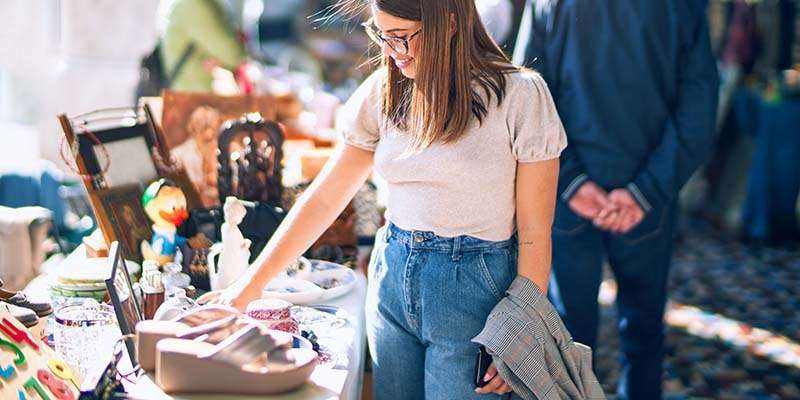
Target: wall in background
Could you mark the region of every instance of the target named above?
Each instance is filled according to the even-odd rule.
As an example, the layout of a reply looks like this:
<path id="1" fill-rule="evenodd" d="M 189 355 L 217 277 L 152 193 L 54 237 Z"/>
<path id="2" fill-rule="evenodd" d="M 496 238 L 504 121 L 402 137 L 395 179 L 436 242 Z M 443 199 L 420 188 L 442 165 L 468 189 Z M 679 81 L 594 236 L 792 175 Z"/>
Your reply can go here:
<path id="1" fill-rule="evenodd" d="M 45 1 L 5 0 L 0 3 L 0 13 L 4 18 L 0 30 L 0 167 L 28 162 L 32 164 L 40 157 L 51 160 L 62 166 L 58 149 L 62 134 L 55 115 L 61 112 L 75 114 L 103 107 L 131 105 L 133 101 L 133 91 L 138 78 L 138 64 L 141 57 L 152 49 L 156 39 L 155 16 L 158 0 L 51 0 Z"/>

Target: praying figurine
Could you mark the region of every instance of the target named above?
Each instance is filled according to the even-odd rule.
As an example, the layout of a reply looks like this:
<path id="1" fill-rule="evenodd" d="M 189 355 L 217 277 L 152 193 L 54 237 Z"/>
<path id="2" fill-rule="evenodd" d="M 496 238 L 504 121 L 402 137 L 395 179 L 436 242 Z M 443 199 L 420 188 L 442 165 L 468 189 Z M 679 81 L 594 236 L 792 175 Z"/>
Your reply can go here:
<path id="1" fill-rule="evenodd" d="M 188 214 L 185 195 L 182 190 L 169 180 L 165 179 L 159 179 L 148 186 L 142 198 L 142 203 L 146 213 L 153 223 L 152 227 L 153 233 L 150 243 L 144 240 L 141 244 L 141 251 L 144 259 L 154 261 L 160 266 L 175 261 L 175 256 L 178 249 L 187 239 L 177 234 L 177 228 L 188 219 Z"/>
<path id="2" fill-rule="evenodd" d="M 243 220 L 246 213 L 246 209 L 242 201 L 232 196 L 226 198 L 223 208 L 225 221 L 222 225 L 221 230 L 222 248 L 220 257 L 215 276 L 212 280 L 212 290 L 218 290 L 225 289 L 242 276 L 249 266 L 250 250 L 251 241 L 243 236 L 238 226 Z"/>

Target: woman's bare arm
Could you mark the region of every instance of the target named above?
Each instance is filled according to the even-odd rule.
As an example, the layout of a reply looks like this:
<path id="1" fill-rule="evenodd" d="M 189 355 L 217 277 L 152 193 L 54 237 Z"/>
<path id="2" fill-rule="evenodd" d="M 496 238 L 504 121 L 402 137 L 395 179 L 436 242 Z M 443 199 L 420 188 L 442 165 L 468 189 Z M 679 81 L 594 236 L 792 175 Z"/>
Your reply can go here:
<path id="1" fill-rule="evenodd" d="M 559 159 L 518 164 L 516 184 L 516 215 L 519 245 L 518 268 L 518 274 L 527 278 L 534 282 L 543 292 L 547 293 L 552 257 L 552 245 L 551 232 L 554 216 L 559 166 Z"/>
<path id="2" fill-rule="evenodd" d="M 260 298 L 264 286 L 279 272 L 307 250 L 337 218 L 361 187 L 371 173 L 373 162 L 373 152 L 340 143 L 316 179 L 297 201 L 268 243 L 250 267 L 246 275 L 241 278 L 228 289 L 218 294 L 209 296 L 202 300 L 232 305 L 242 311 L 251 300 Z"/>

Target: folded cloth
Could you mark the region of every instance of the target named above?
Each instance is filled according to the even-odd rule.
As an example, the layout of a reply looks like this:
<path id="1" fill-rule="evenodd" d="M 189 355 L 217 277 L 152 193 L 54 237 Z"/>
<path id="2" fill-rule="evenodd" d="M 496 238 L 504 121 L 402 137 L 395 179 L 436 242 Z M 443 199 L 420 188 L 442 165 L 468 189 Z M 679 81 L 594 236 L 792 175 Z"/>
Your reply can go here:
<path id="1" fill-rule="evenodd" d="M 37 221 L 51 221 L 52 213 L 48 210 L 41 207 L 31 207 L 11 208 L 0 206 L 0 277 L 4 282 L 4 288 L 13 291 L 20 290 L 26 286 L 28 282 L 37 276 L 39 267 L 44 259 L 43 243 L 47 233 L 48 224 L 36 224 Z"/>
<path id="2" fill-rule="evenodd" d="M 592 369 L 592 353 L 589 347 L 574 341 L 552 305 L 538 287 L 529 279 L 518 276 L 507 290 L 506 295 L 491 312 L 484 328 L 472 341 L 483 345 L 492 357 L 499 374 L 513 390 L 512 398 L 533 399 L 605 399 L 605 395 Z"/>

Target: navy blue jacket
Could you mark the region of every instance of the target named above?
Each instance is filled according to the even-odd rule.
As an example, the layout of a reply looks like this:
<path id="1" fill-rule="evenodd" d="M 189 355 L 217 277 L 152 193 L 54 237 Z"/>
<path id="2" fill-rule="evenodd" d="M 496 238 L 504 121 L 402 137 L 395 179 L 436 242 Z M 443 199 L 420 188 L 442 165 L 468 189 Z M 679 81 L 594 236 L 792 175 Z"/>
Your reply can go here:
<path id="1" fill-rule="evenodd" d="M 567 133 L 569 144 L 562 156 L 558 195 L 566 202 L 584 180 L 588 179 L 607 189 L 628 187 L 646 211 L 672 202 L 690 176 L 711 153 L 717 103 L 718 75 L 709 42 L 705 0 L 529 0 L 520 31 L 514 59 L 540 72 L 548 83 Z"/>

